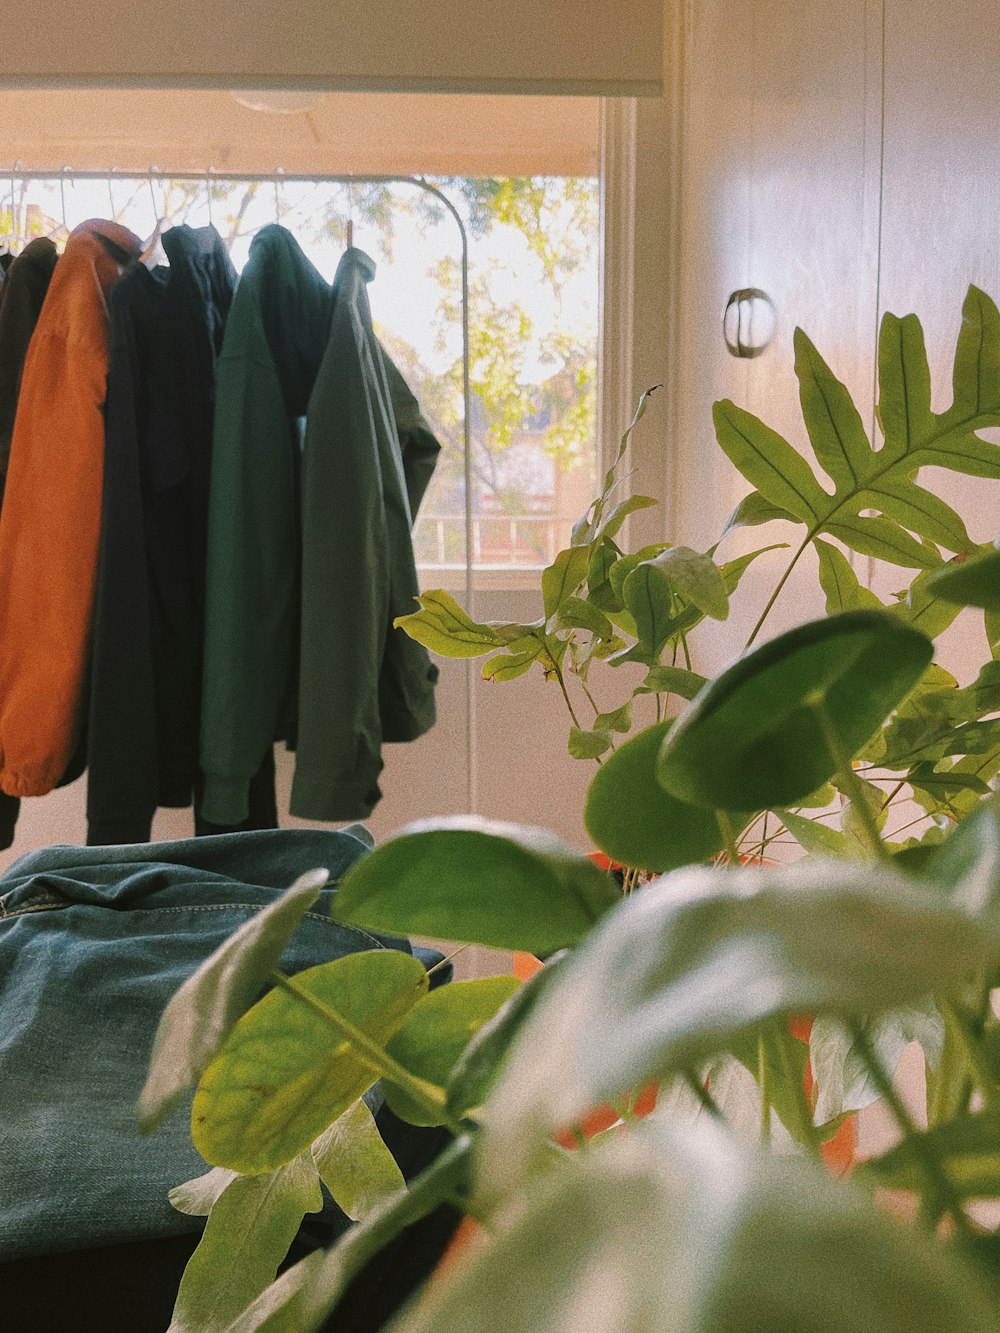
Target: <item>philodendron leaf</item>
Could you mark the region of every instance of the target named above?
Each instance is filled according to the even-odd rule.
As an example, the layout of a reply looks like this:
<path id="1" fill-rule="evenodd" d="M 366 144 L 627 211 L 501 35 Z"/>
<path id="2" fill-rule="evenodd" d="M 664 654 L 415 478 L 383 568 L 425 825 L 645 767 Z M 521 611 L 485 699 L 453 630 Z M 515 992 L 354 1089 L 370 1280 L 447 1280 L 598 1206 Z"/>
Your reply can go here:
<path id="1" fill-rule="evenodd" d="M 991 922 L 1000 923 L 1000 797 L 996 796 L 980 804 L 933 853 L 924 870 L 926 880 L 951 897 L 953 901 L 974 916 Z"/>
<path id="2" fill-rule="evenodd" d="M 224 1333 L 241 1311 L 272 1283 L 307 1212 L 318 1212 L 324 1206 L 319 1178 L 310 1158 L 298 1157 L 272 1172 L 250 1176 L 236 1176 L 214 1202 L 202 1237 L 183 1273 L 168 1333 Z"/>
<path id="3" fill-rule="evenodd" d="M 657 506 L 660 502 L 656 498 L 639 494 L 635 494 L 620 502 L 599 525 L 591 541 L 595 542 L 604 537 L 612 538 L 616 536 L 629 516 L 633 513 L 645 508 Z"/>
<path id="4" fill-rule="evenodd" d="M 887 612 L 856 611 L 804 624 L 742 657 L 707 686 L 684 713 L 666 738 L 657 763 L 657 778 L 676 798 L 709 808 L 749 810 L 793 804 L 837 773 L 919 680 L 934 651 L 928 639 Z"/>
<path id="5" fill-rule="evenodd" d="M 722 538 L 735 529 L 750 526 L 757 526 L 770 521 L 778 520 L 794 522 L 798 521 L 797 516 L 781 506 L 774 504 L 758 492 L 754 490 L 742 500 L 730 516 L 722 533 Z"/>
<path id="6" fill-rule="evenodd" d="M 819 579 L 826 598 L 826 610 L 829 615 L 861 609 L 881 609 L 883 605 L 877 596 L 861 584 L 848 560 L 840 550 L 827 542 L 817 539 L 815 545 L 819 559 Z"/>
<path id="7" fill-rule="evenodd" d="M 815 855 L 829 855 L 837 858 L 852 859 L 857 855 L 857 843 L 843 833 L 818 820 L 810 819 L 794 812 L 779 809 L 775 813 L 788 831 L 807 853 Z"/>
<path id="8" fill-rule="evenodd" d="M 484 1156 L 496 1181 L 518 1181 L 549 1133 L 576 1121 L 597 1103 L 614 1100 L 623 1090 L 699 1066 L 766 1018 L 822 1011 L 857 1019 L 917 1002 L 931 991 L 947 991 L 1000 957 L 1000 940 L 994 923 L 977 923 L 967 912 L 887 868 L 817 858 L 782 868 L 683 868 L 624 900 L 569 958 L 527 1022 L 485 1107 Z"/>
<path id="9" fill-rule="evenodd" d="M 642 692 L 676 694 L 689 702 L 707 684 L 706 678 L 692 671 L 659 663 L 651 667 L 637 693 Z"/>
<path id="10" fill-rule="evenodd" d="M 605 514 L 611 496 L 624 479 L 621 468 L 629 439 L 648 407 L 649 399 L 660 385 L 655 385 L 643 392 L 629 426 L 622 435 L 617 452 L 606 473 L 600 495 L 595 499 L 584 514 L 574 523 L 571 536 L 572 545 L 586 547 L 598 542 L 603 525 L 607 522 Z M 645 501 L 649 497 L 639 497 Z"/>
<path id="11" fill-rule="evenodd" d="M 976 1114 L 961 1116 L 926 1131 L 917 1138 L 907 1138 L 878 1159 L 866 1162 L 863 1169 L 879 1183 L 893 1189 L 910 1190 L 919 1189 L 925 1178 L 922 1162 L 924 1152 L 932 1152 L 958 1195 L 965 1199 L 994 1198 L 1000 1193 L 1000 1114 L 994 1111 L 984 1111 Z"/>
<path id="12" fill-rule="evenodd" d="M 532 626 L 495 624 L 474 621 L 451 595 L 441 590 L 429 590 L 419 596 L 421 610 L 395 619 L 392 624 L 438 655 L 455 658 L 476 658 L 496 648 L 502 647 L 528 632 Z"/>
<path id="13" fill-rule="evenodd" d="M 484 680 L 498 682 L 509 681 L 517 678 L 526 673 L 537 660 L 544 650 L 544 644 L 536 639 L 532 647 L 517 653 L 505 652 L 489 658 L 482 666 L 481 675 Z"/>
<path id="14" fill-rule="evenodd" d="M 963 606 L 979 607 L 995 613 L 1000 612 L 1000 550 L 994 549 L 961 563 L 953 562 L 932 575 L 927 588 L 944 600 Z"/>
<path id="15" fill-rule="evenodd" d="M 686 599 L 706 615 L 719 620 L 727 619 L 729 609 L 728 597 L 721 572 L 710 557 L 683 546 L 672 546 L 652 562 L 664 571 L 672 583 Z"/>
<path id="16" fill-rule="evenodd" d="M 810 1034 L 810 1058 L 818 1092 L 814 1115 L 816 1125 L 822 1126 L 845 1113 L 860 1110 L 876 1101 L 882 1096 L 865 1061 L 859 1054 L 853 1033 L 835 1018 L 822 1013 L 814 1019 Z M 915 1041 L 921 1045 L 928 1065 L 934 1070 L 939 1067 L 944 1036 L 944 1022 L 932 1000 L 926 1000 L 905 1010 L 882 1014 L 863 1024 L 867 1038 L 883 1070 L 891 1077 L 906 1046 Z"/>
<path id="17" fill-rule="evenodd" d="M 930 638 L 935 639 L 952 624 L 960 612 L 960 608 L 938 595 L 932 581 L 935 575 L 933 571 L 923 571 L 914 580 L 904 594 L 897 594 L 900 600 L 892 607 L 893 611 Z"/>
<path id="18" fill-rule="evenodd" d="M 640 661 L 651 667 L 656 663 L 675 626 L 672 608 L 673 593 L 670 581 L 664 571 L 650 562 L 640 564 L 627 576 L 622 586 L 622 595 L 625 606 L 635 619 L 638 641 L 628 655 L 622 655 L 622 660 Z"/>
<path id="19" fill-rule="evenodd" d="M 614 637 L 614 628 L 607 615 L 591 602 L 574 595 L 564 600 L 557 614 L 557 621 L 560 626 L 566 628 L 577 628 L 589 631 L 600 639 L 609 640 Z"/>
<path id="20" fill-rule="evenodd" d="M 724 839 L 714 812 L 685 803 L 664 790 L 656 781 L 656 760 L 671 724 L 668 720 L 646 729 L 628 740 L 601 765 L 588 790 L 584 813 L 585 828 L 599 849 L 624 864 L 660 873 L 692 862 L 705 861 L 721 849 Z"/>
<path id="21" fill-rule="evenodd" d="M 513 976 L 498 976 L 481 979 L 453 982 L 429 993 L 414 1008 L 388 1044 L 389 1053 L 409 1072 L 437 1086 L 447 1086 L 456 1063 L 475 1034 L 520 987 L 521 983 Z M 425 1125 L 445 1123 L 444 1108 L 439 1116 L 432 1117 L 390 1079 L 381 1081 L 387 1103 L 396 1114 L 411 1124 Z"/>
<path id="22" fill-rule="evenodd" d="M 355 1221 L 362 1219 L 406 1187 L 402 1172 L 382 1138 L 371 1112 L 364 1100 L 360 1098 L 353 1103 L 316 1139 L 311 1148 L 312 1158 L 320 1177 L 343 1212 Z"/>
<path id="23" fill-rule="evenodd" d="M 576 592 L 587 577 L 590 558 L 588 547 L 573 546 L 559 552 L 553 563 L 542 572 L 541 580 L 545 617 L 549 619 L 558 612 L 565 602 Z"/>
<path id="24" fill-rule="evenodd" d="M 525 1197 L 511 1226 L 436 1282 L 391 1329 L 391 1333 L 434 1333 L 451 1328 L 487 1333 L 557 1333 L 584 1329 L 610 1333 L 865 1333 L 983 1333 L 996 1324 L 996 1302 L 975 1271 L 918 1228 L 903 1228 L 852 1185 L 831 1181 L 816 1163 L 749 1152 L 703 1119 L 684 1134 L 652 1121 L 611 1137 L 565 1171 L 554 1172 Z"/>
<path id="25" fill-rule="evenodd" d="M 286 989 L 274 988 L 238 1022 L 200 1080 L 192 1110 L 192 1139 L 206 1161 L 248 1174 L 272 1170 L 301 1153 L 377 1080 L 382 1071 L 339 1027 Z M 376 1048 L 382 1048 L 429 985 L 420 961 L 394 949 L 355 953 L 296 974 L 294 984 L 317 1006 L 343 1018 Z"/>
<path id="26" fill-rule="evenodd" d="M 612 746 L 614 742 L 613 732 L 606 728 L 586 730 L 573 726 L 570 730 L 568 740 L 568 752 L 573 759 L 595 759 L 606 753 Z"/>
<path id="27" fill-rule="evenodd" d="M 445 1149 L 419 1177 L 347 1231 L 331 1249 L 315 1251 L 287 1270 L 231 1323 L 225 1333 L 318 1333 L 354 1277 L 405 1228 L 421 1220 L 445 1202 L 453 1202 L 467 1193 L 472 1141 L 464 1134 Z"/>
<path id="28" fill-rule="evenodd" d="M 147 1081 L 140 1095 L 137 1111 L 140 1133 L 149 1133 L 163 1122 L 211 1060 L 239 1017 L 254 1003 L 272 973 L 302 917 L 315 902 L 330 873 L 323 868 L 303 874 L 288 891 L 245 923 L 190 976 L 168 1003 L 155 1033 Z"/>
<path id="29" fill-rule="evenodd" d="M 990 789 L 986 783 L 974 775 L 967 775 L 951 770 L 937 771 L 931 763 L 925 761 L 914 766 L 906 775 L 906 779 L 917 795 L 923 793 L 930 799 L 926 808 L 936 811 L 947 805 L 950 797 L 959 792 L 970 791 L 980 795 L 988 794 Z"/>
<path id="30" fill-rule="evenodd" d="M 717 440 L 734 464 L 771 504 L 786 510 L 807 526 L 809 539 L 827 533 L 858 551 L 911 568 L 933 568 L 941 563 L 935 544 L 960 554 L 973 546 L 959 514 L 915 480 L 920 467 L 933 466 L 1000 480 L 1000 448 L 976 434 L 985 427 L 1000 424 L 1000 317 L 990 298 L 973 286 L 966 297 L 955 363 L 955 400 L 944 414 L 932 413 L 930 379 L 921 326 L 915 316 L 883 316 L 878 349 L 879 391 L 878 414 L 885 439 L 881 450 L 871 447 L 846 387 L 836 378 L 805 334 L 795 330 L 795 362 L 804 419 L 817 460 L 834 484 L 833 495 L 819 483 L 808 463 L 791 445 L 755 417 L 726 400 L 714 405 Z"/>
<path id="31" fill-rule="evenodd" d="M 333 909 L 337 919 L 352 924 L 546 955 L 578 941 L 620 898 L 610 879 L 582 856 L 546 830 L 464 816 L 415 822 L 353 866 L 340 885 Z"/>
<path id="32" fill-rule="evenodd" d="M 190 1216 L 207 1216 L 221 1193 L 237 1178 L 238 1173 L 224 1168 L 216 1167 L 206 1173 L 170 1189 L 168 1196 L 170 1204 L 178 1211 Z"/>
<path id="33" fill-rule="evenodd" d="M 595 729 L 609 729 L 614 732 L 627 733 L 632 727 L 632 701 L 630 700 L 623 705 L 612 711 L 598 714 L 594 722 Z"/>

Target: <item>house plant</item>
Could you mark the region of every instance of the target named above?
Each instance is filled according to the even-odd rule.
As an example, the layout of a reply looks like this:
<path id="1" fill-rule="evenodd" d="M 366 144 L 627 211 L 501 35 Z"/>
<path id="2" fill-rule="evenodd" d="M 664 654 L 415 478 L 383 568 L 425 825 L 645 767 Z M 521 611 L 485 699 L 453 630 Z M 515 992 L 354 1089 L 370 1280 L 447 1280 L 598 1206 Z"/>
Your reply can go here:
<path id="1" fill-rule="evenodd" d="M 548 964 L 516 992 L 506 979 L 458 983 L 428 995 L 422 969 L 401 955 L 360 954 L 288 979 L 275 972 L 275 958 L 317 891 L 313 882 L 296 885 L 184 985 L 165 1013 L 139 1117 L 151 1129 L 195 1080 L 194 1139 L 212 1168 L 180 1201 L 210 1214 L 205 1240 L 186 1273 L 174 1328 L 307 1332 L 320 1327 L 348 1280 L 399 1228 L 448 1199 L 481 1221 L 487 1239 L 394 1325 L 402 1333 L 440 1328 L 962 1330 L 997 1326 L 996 1233 L 974 1201 L 1000 1194 L 1000 1039 L 989 996 L 1000 979 L 1000 809 L 990 784 L 1000 766 L 997 552 L 973 545 L 959 516 L 913 480 L 928 462 L 1000 480 L 1000 450 L 977 433 L 1000 422 L 1000 315 L 985 294 L 970 290 L 957 349 L 953 406 L 935 415 L 918 321 L 885 316 L 878 346 L 881 449 L 872 449 L 849 396 L 802 333 L 795 336 L 803 412 L 814 455 L 835 489 L 822 486 L 804 456 L 732 403 L 715 406 L 719 442 L 754 487 L 729 528 L 775 520 L 806 528 L 793 563 L 814 546 L 829 615 L 751 649 L 711 682 L 693 680 L 686 642 L 735 590 L 740 570 L 664 543 L 627 556 L 614 541 L 632 500 L 612 505 L 616 472 L 543 579 L 543 619 L 530 625 L 481 625 L 430 593 L 409 628 L 473 657 L 489 650 L 492 679 L 542 665 L 574 713 L 571 745 L 599 760 L 585 816 L 596 843 L 628 867 L 624 893 L 588 861 L 543 831 L 452 819 L 412 826 L 361 860 L 339 887 L 334 915 L 355 924 L 532 951 Z M 334 1250 L 314 1254 L 268 1285 L 243 1283 L 207 1322 L 198 1299 L 237 1263 L 273 1272 L 282 1256 L 267 1199 L 280 1197 L 286 1218 L 314 1204 L 320 1177 L 360 1220 Z M 398 1115 L 451 1128 L 454 1144 L 408 1191 L 400 1188 L 361 1097 L 377 1079 Z M 632 694 L 693 696 L 675 721 L 659 699 L 658 720 L 629 738 L 631 698 L 583 727 L 569 692 L 601 657 L 645 669 Z M 829 1181 L 816 1158 L 837 1119 L 882 1096 L 898 1126 L 900 1142 L 845 1183 Z M 933 642 L 964 605 L 983 609 L 987 658 L 963 685 L 933 662 Z M 896 606 L 882 607 L 854 576 L 842 546 L 918 571 Z M 918 1124 L 890 1078 L 901 1048 L 918 1039 L 927 1069 L 927 1128 Z M 602 1100 L 620 1108 L 622 1125 L 570 1153 L 553 1141 Z M 871 1195 L 887 1186 L 909 1194 L 919 1216 L 907 1227 L 879 1210 Z M 779 830 L 804 853 L 793 866 L 743 866 L 770 848 Z M 656 1112 L 634 1125 L 632 1091 L 651 1078 L 661 1083 Z M 808 1047 L 788 1030 L 790 1015 L 815 1014 Z M 904 795 L 920 813 L 911 829 L 892 822 Z M 256 1192 L 242 1214 L 237 1196 L 250 1179 Z M 817 1084 L 810 1096 L 802 1078 L 808 1058 Z"/>

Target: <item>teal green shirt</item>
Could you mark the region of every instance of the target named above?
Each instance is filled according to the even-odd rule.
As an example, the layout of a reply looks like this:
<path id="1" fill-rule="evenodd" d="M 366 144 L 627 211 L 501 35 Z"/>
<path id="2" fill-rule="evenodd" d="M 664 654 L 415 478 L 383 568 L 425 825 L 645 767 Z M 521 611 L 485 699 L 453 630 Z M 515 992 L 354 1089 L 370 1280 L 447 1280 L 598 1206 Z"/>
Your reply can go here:
<path id="1" fill-rule="evenodd" d="M 438 674 L 424 647 L 393 627 L 393 618 L 415 610 L 418 587 L 411 535 L 414 516 L 432 473 L 439 446 L 420 413 L 416 400 L 374 336 L 366 288 L 376 269 L 369 257 L 354 247 L 346 252 L 336 273 L 329 339 L 308 407 L 303 467 L 302 504 L 303 535 L 301 653 L 297 756 L 290 813 L 307 819 L 332 820 L 364 818 L 379 800 L 382 741 L 411 741 L 428 730 L 435 721 L 434 686 Z"/>

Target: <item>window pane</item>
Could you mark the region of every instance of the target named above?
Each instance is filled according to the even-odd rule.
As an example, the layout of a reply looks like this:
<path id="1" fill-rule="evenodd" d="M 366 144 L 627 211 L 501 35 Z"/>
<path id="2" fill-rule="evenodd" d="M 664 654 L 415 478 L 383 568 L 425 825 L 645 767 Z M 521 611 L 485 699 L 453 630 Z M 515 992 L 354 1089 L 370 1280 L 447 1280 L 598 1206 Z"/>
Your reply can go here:
<path id="1" fill-rule="evenodd" d="M 239 270 L 245 262 L 255 231 L 276 219 L 289 228 L 324 276 L 331 280 L 352 226 L 354 243 L 372 255 L 378 270 L 370 291 L 375 326 L 443 444 L 441 459 L 418 522 L 414 540 L 424 582 L 457 586 L 464 582 L 467 554 L 481 573 L 544 567 L 568 541 L 570 529 L 594 491 L 598 300 L 598 183 L 596 177 L 440 178 L 430 181 L 448 197 L 463 220 L 469 239 L 472 527 L 466 534 L 460 235 L 454 218 L 440 199 L 410 182 L 266 180 L 149 180 L 121 175 L 109 181 L 74 178 L 10 182 L 0 206 L 0 238 L 53 234 L 57 240 L 86 217 L 109 214 L 146 237 L 160 220 L 218 227 Z"/>

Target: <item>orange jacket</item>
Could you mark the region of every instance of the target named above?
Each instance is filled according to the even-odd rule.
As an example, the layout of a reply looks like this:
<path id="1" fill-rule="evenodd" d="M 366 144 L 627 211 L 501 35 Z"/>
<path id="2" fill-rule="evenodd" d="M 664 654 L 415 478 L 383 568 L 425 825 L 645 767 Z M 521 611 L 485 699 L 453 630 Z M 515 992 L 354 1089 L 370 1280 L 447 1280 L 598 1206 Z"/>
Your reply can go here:
<path id="1" fill-rule="evenodd" d="M 92 219 L 74 230 L 57 265 L 26 357 L 13 433 L 6 493 L 0 523 L 0 790 L 16 796 L 43 795 L 60 780 L 79 741 L 83 686 L 96 573 L 101 510 L 104 445 L 103 409 L 108 359 L 106 294 L 121 272 L 122 264 L 139 253 L 142 244 L 129 230 L 115 223 Z"/>

